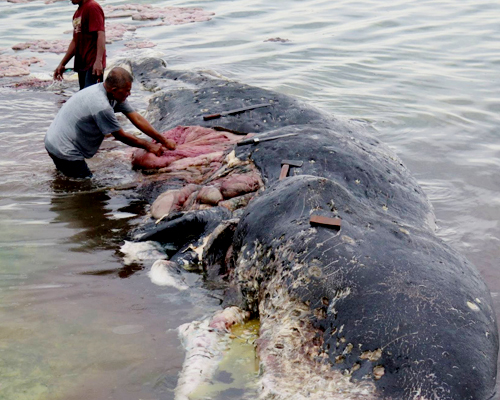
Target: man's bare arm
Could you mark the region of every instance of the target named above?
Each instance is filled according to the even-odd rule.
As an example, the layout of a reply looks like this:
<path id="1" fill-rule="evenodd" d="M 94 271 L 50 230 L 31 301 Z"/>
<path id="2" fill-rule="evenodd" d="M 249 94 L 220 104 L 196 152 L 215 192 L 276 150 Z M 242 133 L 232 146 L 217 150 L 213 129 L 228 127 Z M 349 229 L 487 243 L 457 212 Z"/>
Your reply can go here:
<path id="1" fill-rule="evenodd" d="M 112 132 L 112 134 L 115 138 L 128 145 L 134 147 L 141 148 L 158 156 L 161 156 L 163 152 L 163 147 L 159 144 L 148 141 L 137 137 L 131 134 L 126 132 L 122 129 L 118 130 L 120 131 Z"/>
<path id="2" fill-rule="evenodd" d="M 176 143 L 172 140 L 166 138 L 162 135 L 156 131 L 146 119 L 138 112 L 134 111 L 134 112 L 126 114 L 127 117 L 132 123 L 135 126 L 142 132 L 153 139 L 164 145 L 167 149 L 174 150 L 176 147 Z"/>
<path id="3" fill-rule="evenodd" d="M 103 65 L 102 61 L 105 50 L 105 32 L 103 31 L 98 31 L 97 34 L 97 50 L 96 59 L 93 66 L 92 73 L 93 75 L 102 76 L 103 74 Z"/>
<path id="4" fill-rule="evenodd" d="M 66 65 L 69 61 L 75 54 L 76 45 L 74 41 L 74 39 L 73 38 L 71 42 L 69 45 L 66 53 L 58 66 L 55 70 L 53 76 L 54 80 L 62 80 L 63 78 L 63 73 Z"/>

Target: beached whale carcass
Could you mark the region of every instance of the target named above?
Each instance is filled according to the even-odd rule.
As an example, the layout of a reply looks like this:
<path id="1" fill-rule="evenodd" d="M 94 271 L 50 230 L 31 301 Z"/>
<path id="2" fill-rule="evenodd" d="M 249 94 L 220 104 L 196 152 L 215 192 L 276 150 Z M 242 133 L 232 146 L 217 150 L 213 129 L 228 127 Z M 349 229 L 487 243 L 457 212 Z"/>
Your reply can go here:
<path id="1" fill-rule="evenodd" d="M 172 258 L 180 264 L 200 263 L 209 277 L 219 274 L 227 286 L 226 304 L 239 306 L 259 317 L 261 325 L 257 349 L 263 372 L 261 379 L 262 397 L 285 399 L 423 399 L 487 400 L 494 395 L 498 346 L 497 326 L 489 291 L 474 266 L 435 235 L 431 206 L 422 190 L 398 158 L 366 130 L 361 123 L 340 120 L 284 95 L 197 73 L 166 69 L 161 60 L 149 59 L 132 65 L 136 77 L 143 85 L 157 91 L 147 110 L 157 129 L 177 137 L 188 146 L 191 135 L 200 145 L 198 153 L 171 160 L 151 160 L 139 151 L 133 156 L 136 168 L 160 168 L 157 180 L 141 191 L 154 205 L 156 220 L 135 233 L 135 238 L 175 243 L 181 251 Z M 215 149 L 204 147 L 199 135 L 200 125 L 210 137 L 224 132 L 224 147 Z M 202 116 L 260 103 L 268 106 L 205 121 Z M 236 147 L 237 134 L 254 133 L 260 142 Z M 291 166 L 287 176 L 280 179 L 283 163 Z M 232 186 L 244 189 L 231 193 Z"/>

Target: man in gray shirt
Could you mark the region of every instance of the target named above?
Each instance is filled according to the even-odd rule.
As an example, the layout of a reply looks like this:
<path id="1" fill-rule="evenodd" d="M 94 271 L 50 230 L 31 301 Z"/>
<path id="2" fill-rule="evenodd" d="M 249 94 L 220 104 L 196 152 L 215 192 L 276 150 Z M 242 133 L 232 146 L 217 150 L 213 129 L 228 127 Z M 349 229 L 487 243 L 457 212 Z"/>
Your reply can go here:
<path id="1" fill-rule="evenodd" d="M 133 78 L 127 70 L 116 66 L 109 73 L 104 83 L 100 83 L 81 90 L 72 96 L 63 106 L 50 126 L 45 137 L 45 146 L 57 169 L 67 176 L 78 178 L 85 178 L 93 176 L 86 163 L 84 158 L 91 158 L 98 150 L 106 134 L 111 134 L 117 139 L 130 146 L 142 148 L 159 156 L 167 149 L 173 150 L 176 146 L 175 142 L 165 138 L 152 127 L 148 121 L 132 108 L 126 99 L 130 94 Z M 142 139 L 124 131 L 120 126 L 115 115 L 116 112 L 121 112 L 142 132 L 158 142 L 156 143 Z"/>

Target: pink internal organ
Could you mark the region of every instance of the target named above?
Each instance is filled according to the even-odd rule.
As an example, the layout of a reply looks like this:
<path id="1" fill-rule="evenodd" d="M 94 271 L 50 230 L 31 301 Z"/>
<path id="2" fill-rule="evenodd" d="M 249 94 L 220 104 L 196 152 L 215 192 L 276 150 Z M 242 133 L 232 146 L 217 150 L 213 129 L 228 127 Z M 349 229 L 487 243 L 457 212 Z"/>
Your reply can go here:
<path id="1" fill-rule="evenodd" d="M 219 205 L 227 208 L 232 211 L 245 206 L 255 194 L 263 185 L 260 175 L 256 168 L 250 163 L 238 161 L 231 168 L 226 164 L 225 159 L 228 151 L 240 137 L 227 132 L 222 132 L 198 126 L 179 126 L 162 134 L 177 143 L 176 150 L 168 151 L 160 157 L 142 150 L 135 150 L 133 156 L 133 164 L 136 168 L 157 169 L 157 180 L 183 180 L 187 185 L 179 189 L 172 189 L 165 192 L 156 199 L 151 208 L 151 213 L 154 218 L 160 219 L 172 212 L 204 209 Z"/>
<path id="2" fill-rule="evenodd" d="M 141 149 L 133 152 L 132 163 L 135 168 L 142 169 L 157 169 L 166 167 L 170 165 L 174 162 L 182 159 L 200 157 L 198 160 L 188 160 L 175 166 L 175 168 L 180 169 L 184 166 L 193 165 L 193 161 L 197 161 L 200 164 L 206 164 L 205 159 L 212 160 L 213 158 L 222 156 L 221 152 L 229 148 L 241 138 L 228 132 L 221 132 L 208 128 L 197 126 L 179 126 L 162 134 L 177 143 L 177 148 L 172 151 L 167 151 L 160 157 Z"/>

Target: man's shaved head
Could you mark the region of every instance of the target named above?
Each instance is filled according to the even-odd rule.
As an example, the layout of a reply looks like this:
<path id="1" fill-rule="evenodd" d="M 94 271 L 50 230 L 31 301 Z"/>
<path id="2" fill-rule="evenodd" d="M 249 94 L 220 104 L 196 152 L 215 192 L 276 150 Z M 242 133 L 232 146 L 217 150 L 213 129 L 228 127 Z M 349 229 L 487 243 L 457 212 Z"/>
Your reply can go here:
<path id="1" fill-rule="evenodd" d="M 133 78 L 131 74 L 125 69 L 121 67 L 114 67 L 108 74 L 105 81 L 106 85 L 110 88 L 124 88 L 129 82 L 130 84 L 133 82 Z"/>

